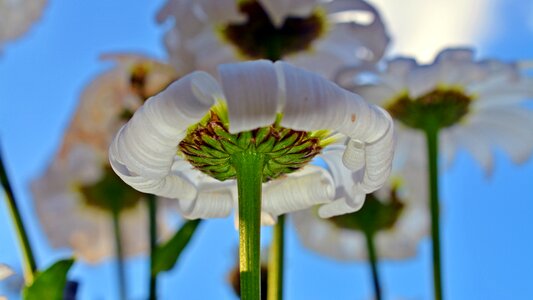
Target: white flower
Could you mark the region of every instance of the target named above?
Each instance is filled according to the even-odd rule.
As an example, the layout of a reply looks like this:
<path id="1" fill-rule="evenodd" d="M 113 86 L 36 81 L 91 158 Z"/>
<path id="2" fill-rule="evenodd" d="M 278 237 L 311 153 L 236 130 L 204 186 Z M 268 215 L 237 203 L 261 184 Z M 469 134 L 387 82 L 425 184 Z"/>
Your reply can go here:
<path id="1" fill-rule="evenodd" d="M 114 254 L 114 238 L 110 205 L 118 201 L 126 202 L 120 213 L 120 220 L 125 256 L 144 253 L 148 246 L 146 206 L 142 195 L 125 184 L 112 172 L 107 159 L 108 146 L 116 132 L 142 103 L 148 97 L 165 88 L 170 82 L 178 77 L 173 68 L 163 63 L 143 56 L 128 54 L 111 54 L 102 57 L 119 63 L 111 69 L 100 75 L 88 85 L 82 94 L 78 109 L 67 131 L 60 152 L 43 175 L 32 183 L 36 208 L 42 224 L 53 247 L 72 247 L 74 252 L 88 262 L 98 262 Z M 167 201 L 161 201 L 160 206 L 168 206 Z M 163 226 L 165 222 L 164 218 L 159 218 Z"/>
<path id="2" fill-rule="evenodd" d="M 0 0 L 0 51 L 2 46 L 6 41 L 15 39 L 25 33 L 36 20 L 41 16 L 43 9 L 46 4 L 47 0 Z"/>
<path id="3" fill-rule="evenodd" d="M 382 57 L 389 40 L 382 21 L 377 11 L 369 4 L 360 0 L 337 0 L 331 1 L 309 0 L 250 0 L 246 1 L 220 0 L 168 0 L 157 16 L 160 23 L 168 19 L 174 20 L 173 26 L 165 35 L 165 43 L 171 60 L 176 67 L 184 72 L 195 70 L 204 70 L 214 75 L 219 64 L 249 59 L 283 59 L 295 65 L 322 74 L 330 79 L 339 67 L 346 65 L 368 66 L 376 62 Z"/>
<path id="4" fill-rule="evenodd" d="M 137 255 L 147 251 L 149 244 L 149 240 L 147 227 L 148 221 L 147 205 L 143 202 L 144 196 L 127 186 L 113 173 L 106 160 L 91 148 L 79 143 L 69 153 L 65 159 L 56 159 L 39 179 L 32 182 L 31 187 L 34 196 L 37 213 L 47 236 L 54 248 L 72 248 L 75 254 L 90 263 L 96 263 L 115 255 L 114 236 L 111 207 L 112 203 L 118 205 L 123 248 L 125 256 Z M 165 207 L 170 206 L 167 201 L 161 200 L 158 205 L 160 226 L 164 229 L 165 219 L 163 214 Z"/>
<path id="5" fill-rule="evenodd" d="M 395 166 L 387 184 L 379 190 L 368 196 L 364 206 L 357 212 L 327 219 L 322 219 L 317 216 L 315 208 L 293 213 L 292 217 L 300 240 L 309 249 L 339 260 L 367 260 L 367 244 L 364 230 L 372 231 L 378 258 L 383 259 L 402 259 L 415 255 L 419 241 L 429 232 L 430 220 L 427 205 L 427 179 L 426 164 L 418 160 L 403 162 L 395 157 Z M 342 147 L 324 152 L 324 159 L 330 169 L 339 177 L 346 175 L 334 158 L 341 153 Z"/>
<path id="6" fill-rule="evenodd" d="M 261 60 L 250 62 L 222 65 L 219 69 L 220 83 L 204 71 L 194 72 L 171 84 L 166 90 L 146 101 L 133 117 L 118 133 L 110 147 L 110 161 L 115 172 L 127 183 L 139 191 L 177 199 L 183 215 L 188 218 L 207 218 L 228 216 L 234 206 L 236 185 L 231 175 L 235 170 L 229 161 L 231 153 L 242 151 L 243 147 L 269 148 L 264 153 L 269 159 L 263 171 L 265 179 L 272 179 L 263 185 L 263 222 L 272 223 L 277 215 L 322 203 L 328 203 L 321 208 L 321 215 L 326 217 L 352 210 L 360 205 L 351 199 L 337 197 L 335 191 L 336 184 L 330 173 L 322 168 L 309 165 L 300 170 L 284 175 L 287 167 L 292 171 L 304 165 L 288 153 L 303 154 L 306 162 L 318 153 L 323 141 L 316 137 L 324 136 L 324 129 L 347 137 L 348 145 L 339 161 L 343 160 L 350 174 L 364 168 L 358 181 L 346 181 L 345 189 L 358 195 L 372 192 L 385 182 L 390 170 L 393 152 L 393 133 L 392 120 L 382 109 L 368 104 L 358 96 L 343 89 L 317 75 L 279 61 L 275 63 Z M 278 151 L 275 147 L 289 143 Z M 218 181 L 207 174 L 226 181 Z"/>
<path id="7" fill-rule="evenodd" d="M 107 155 L 108 147 L 114 135 L 129 117 L 143 102 L 147 98 L 161 91 L 172 81 L 179 77 L 171 66 L 144 56 L 132 54 L 108 54 L 101 57 L 105 60 L 110 60 L 117 63 L 113 68 L 99 75 L 89 83 L 82 93 L 79 106 L 64 139 L 61 156 L 67 155 L 71 148 L 81 142 L 92 147 L 103 155 Z"/>
<path id="8" fill-rule="evenodd" d="M 496 147 L 505 151 L 515 163 L 522 163 L 530 157 L 533 149 L 533 137 L 529 129 L 533 127 L 533 111 L 524 105 L 525 101 L 533 97 L 533 78 L 524 76 L 521 63 L 507 63 L 495 60 L 474 60 L 472 49 L 445 49 L 438 55 L 433 63 L 428 65 L 418 65 L 415 60 L 407 58 L 397 58 L 388 62 L 385 70 L 377 74 L 372 83 L 365 85 L 351 85 L 349 88 L 359 93 L 366 99 L 387 109 L 398 122 L 399 147 L 411 147 L 402 141 L 402 136 L 408 127 L 420 129 L 428 119 L 433 118 L 441 129 L 441 149 L 448 161 L 451 161 L 458 148 L 465 147 L 489 174 L 493 167 L 492 150 Z M 419 131 L 410 135 L 418 135 L 417 139 L 423 139 L 422 133 Z M 347 80 L 340 75 L 341 84 L 346 86 Z"/>

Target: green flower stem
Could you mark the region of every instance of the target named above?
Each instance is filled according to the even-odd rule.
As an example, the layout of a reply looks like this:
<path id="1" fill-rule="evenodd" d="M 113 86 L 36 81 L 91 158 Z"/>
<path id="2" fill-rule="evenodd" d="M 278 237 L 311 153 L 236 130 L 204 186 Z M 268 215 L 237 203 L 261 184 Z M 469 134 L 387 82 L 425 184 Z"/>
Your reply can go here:
<path id="1" fill-rule="evenodd" d="M 268 300 L 283 300 L 283 280 L 284 258 L 284 241 L 285 219 L 285 215 L 279 215 L 277 223 L 274 228 L 272 240 L 270 247 L 268 271 L 268 279 L 267 283 L 268 288 L 267 293 Z"/>
<path id="2" fill-rule="evenodd" d="M 368 255 L 368 259 L 371 267 L 373 282 L 375 297 L 376 300 L 381 300 L 382 298 L 381 286 L 379 278 L 378 265 L 377 267 L 378 260 L 374 240 L 375 234 L 372 232 L 365 232 L 366 243 Z"/>
<path id="3" fill-rule="evenodd" d="M 33 282 L 36 270 L 37 270 L 36 264 L 31 246 L 23 222 L 17 203 L 6 172 L 1 153 L 1 148 L 0 150 L 0 180 L 5 192 L 5 197 L 10 214 L 11 217 L 16 229 L 19 246 L 22 251 L 22 260 L 25 283 L 29 285 Z"/>
<path id="4" fill-rule="evenodd" d="M 113 227 L 115 242 L 115 251 L 117 263 L 116 265 L 117 269 L 117 275 L 119 286 L 119 296 L 121 300 L 126 300 L 126 281 L 125 276 L 124 255 L 123 250 L 121 229 L 120 222 L 120 213 L 117 207 L 112 210 L 112 215 Z"/>
<path id="5" fill-rule="evenodd" d="M 232 163 L 236 170 L 236 175 L 238 188 L 239 214 L 239 241 L 240 273 L 241 295 L 241 300 L 257 300 L 261 299 L 260 258 L 260 224 L 261 212 L 262 172 L 264 160 L 263 155 L 254 151 L 246 150 L 232 155 Z"/>
<path id="6" fill-rule="evenodd" d="M 149 225 L 150 247 L 150 269 L 153 270 L 155 259 L 155 254 L 157 246 L 157 206 L 156 199 L 155 195 L 149 194 L 147 200 L 149 216 Z M 149 287 L 149 300 L 157 300 L 157 272 L 150 272 Z"/>
<path id="7" fill-rule="evenodd" d="M 430 202 L 431 224 L 432 247 L 433 261 L 434 297 L 435 295 L 435 300 L 443 300 L 441 269 L 440 236 L 439 206 L 438 175 L 438 138 L 439 130 L 437 126 L 428 126 L 425 130 L 426 140 L 427 138 L 428 162 L 429 174 L 430 178 L 429 182 L 430 188 Z"/>

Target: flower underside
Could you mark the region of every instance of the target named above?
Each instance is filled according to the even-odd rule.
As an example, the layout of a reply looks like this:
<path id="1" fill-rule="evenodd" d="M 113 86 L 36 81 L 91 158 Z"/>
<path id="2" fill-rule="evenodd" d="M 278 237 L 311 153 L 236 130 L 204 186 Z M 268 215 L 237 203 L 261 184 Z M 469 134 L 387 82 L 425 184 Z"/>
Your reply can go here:
<path id="1" fill-rule="evenodd" d="M 473 99 L 460 90 L 454 89 L 437 89 L 414 99 L 410 98 L 407 94 L 402 95 L 386 107 L 387 111 L 396 119 L 400 121 L 407 126 L 420 129 L 426 129 L 430 126 L 437 126 L 437 128 L 445 128 L 458 123 L 469 112 L 469 106 Z"/>
<path id="2" fill-rule="evenodd" d="M 314 41 L 320 37 L 325 31 L 326 27 L 325 17 L 321 11 L 316 11 L 306 18 L 296 17 L 287 17 L 281 27 L 276 27 L 271 21 L 267 13 L 257 1 L 243 1 L 239 3 L 239 11 L 247 16 L 247 21 L 239 24 L 230 24 L 222 28 L 221 32 L 223 38 L 235 46 L 242 55 L 249 59 L 254 59 L 267 58 L 273 60 L 278 60 L 290 54 L 308 49 Z"/>
<path id="3" fill-rule="evenodd" d="M 84 202 L 87 206 L 98 209 L 114 213 L 116 213 L 133 208 L 137 205 L 142 198 L 143 194 L 135 190 L 125 183 L 117 176 L 109 165 L 104 168 L 104 170 L 100 180 L 91 185 L 79 186 L 78 189 L 82 196 Z"/>
<path id="4" fill-rule="evenodd" d="M 375 193 L 368 194 L 366 198 L 365 203 L 360 210 L 352 213 L 336 216 L 329 219 L 328 220 L 334 223 L 337 227 L 346 229 L 359 231 L 369 233 L 375 233 L 393 228 L 400 216 L 404 208 L 403 201 L 398 197 L 396 189 L 392 189 L 387 204 L 377 199 Z"/>
<path id="5" fill-rule="evenodd" d="M 227 112 L 224 107 L 220 106 L 211 110 L 201 122 L 189 129 L 187 136 L 181 141 L 178 147 L 181 154 L 197 169 L 221 181 L 236 178 L 236 171 L 233 161 L 235 154 L 243 152 L 253 152 L 261 154 L 264 158 L 263 171 L 263 183 L 297 170 L 311 161 L 331 140 L 326 138 L 330 135 L 329 130 L 308 132 L 289 129 L 279 126 L 280 116 L 275 123 L 269 126 L 234 134 L 229 133 L 228 126 Z"/>

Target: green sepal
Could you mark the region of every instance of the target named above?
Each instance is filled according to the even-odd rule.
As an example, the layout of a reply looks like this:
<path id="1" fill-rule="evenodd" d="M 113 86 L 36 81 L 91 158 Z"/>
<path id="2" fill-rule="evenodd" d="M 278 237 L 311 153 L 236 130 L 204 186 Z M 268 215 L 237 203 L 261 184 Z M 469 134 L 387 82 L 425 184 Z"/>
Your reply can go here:
<path id="1" fill-rule="evenodd" d="M 292 146 L 300 136 L 301 135 L 297 132 L 294 133 L 290 135 L 286 138 L 277 143 L 272 150 L 272 152 L 276 152 L 282 149 Z"/>
<path id="2" fill-rule="evenodd" d="M 42 272 L 38 272 L 34 281 L 28 286 L 24 288 L 22 293 L 24 300 L 59 300 L 63 299 L 64 290 L 67 282 L 67 274 L 75 260 L 71 258 L 58 261 L 44 271 Z"/>
<path id="3" fill-rule="evenodd" d="M 237 141 L 237 143 L 241 149 L 248 149 L 249 145 L 250 145 L 252 136 L 252 132 L 250 131 L 247 131 L 240 133 Z"/>
<path id="4" fill-rule="evenodd" d="M 207 135 L 202 135 L 201 137 L 203 141 L 215 149 L 220 151 L 221 153 L 225 154 L 224 151 L 224 149 L 218 140 L 206 134 Z"/>
<path id="5" fill-rule="evenodd" d="M 163 244 L 158 246 L 155 251 L 153 264 L 150 272 L 154 275 L 164 271 L 171 270 L 175 265 L 184 249 L 188 245 L 202 219 L 197 219 L 195 220 L 190 220 L 186 221 L 170 240 Z"/>

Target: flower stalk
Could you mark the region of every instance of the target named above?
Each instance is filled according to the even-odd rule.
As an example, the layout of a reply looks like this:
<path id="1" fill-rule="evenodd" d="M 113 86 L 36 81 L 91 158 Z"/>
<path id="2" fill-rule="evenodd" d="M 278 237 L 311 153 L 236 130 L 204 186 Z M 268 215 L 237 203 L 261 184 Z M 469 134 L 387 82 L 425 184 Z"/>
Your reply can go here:
<path id="1" fill-rule="evenodd" d="M 112 207 L 112 211 L 111 213 L 113 224 L 113 229 L 115 241 L 115 249 L 117 273 L 118 284 L 119 294 L 119 299 L 124 300 L 126 299 L 126 281 L 125 276 L 124 255 L 122 241 L 122 237 L 120 223 L 120 213 L 118 207 Z"/>
<path id="2" fill-rule="evenodd" d="M 442 280 L 440 244 L 440 225 L 438 180 L 438 138 L 439 130 L 438 126 L 432 126 L 429 124 L 424 130 L 426 135 L 428 159 L 430 196 L 431 231 L 432 243 L 433 270 L 434 290 L 434 296 L 435 300 L 443 300 L 442 284 Z"/>
<path id="3" fill-rule="evenodd" d="M 150 270 L 154 270 L 155 254 L 157 246 L 157 206 L 156 199 L 155 195 L 151 194 L 147 194 L 148 199 L 147 199 L 149 218 L 149 225 L 150 247 Z M 149 300 L 157 300 L 157 277 L 158 273 L 150 272 L 149 285 Z"/>
<path id="4" fill-rule="evenodd" d="M 264 155 L 252 150 L 248 150 L 232 154 L 232 163 L 236 170 L 239 204 L 239 243 L 241 299 L 246 300 L 257 300 L 261 298 L 260 259 L 260 229 L 261 207 L 262 180 L 263 178 L 262 171 L 264 164 Z"/>
<path id="5" fill-rule="evenodd" d="M 273 231 L 272 242 L 270 248 L 268 270 L 268 289 L 267 294 L 268 300 L 283 300 L 283 289 L 284 251 L 285 219 L 285 215 L 280 215 Z"/>
<path id="6" fill-rule="evenodd" d="M 0 179 L 2 186 L 5 191 L 5 197 L 10 214 L 11 217 L 16 230 L 18 243 L 22 253 L 22 261 L 25 283 L 29 286 L 33 281 L 37 268 L 34 256 L 25 227 L 24 228 L 23 220 L 18 207 L 17 202 L 7 175 L 2 157 L 1 150 L 0 151 Z"/>
<path id="7" fill-rule="evenodd" d="M 377 265 L 378 261 L 377 254 L 375 246 L 374 239 L 375 234 L 371 231 L 365 231 L 364 233 L 366 241 L 367 251 L 369 263 L 371 267 L 375 299 L 377 300 L 381 300 L 382 298 L 381 286 L 379 276 L 378 267 Z"/>

